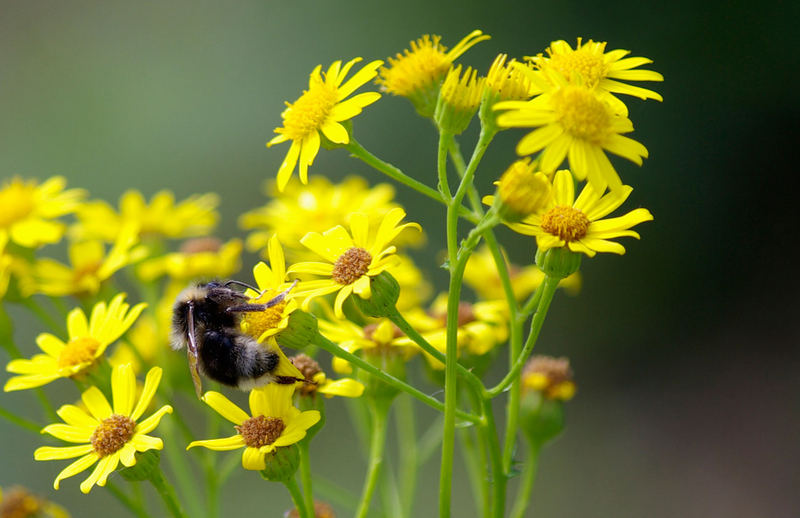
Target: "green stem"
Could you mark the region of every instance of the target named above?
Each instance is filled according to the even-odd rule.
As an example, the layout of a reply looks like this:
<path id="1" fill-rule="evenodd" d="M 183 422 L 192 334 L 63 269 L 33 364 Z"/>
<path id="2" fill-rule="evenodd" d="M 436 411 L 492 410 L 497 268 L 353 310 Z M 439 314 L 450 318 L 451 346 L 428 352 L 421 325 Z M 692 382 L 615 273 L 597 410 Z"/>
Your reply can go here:
<path id="1" fill-rule="evenodd" d="M 151 474 L 150 481 L 163 500 L 167 509 L 174 518 L 187 518 L 176 496 L 175 490 L 166 479 L 160 470 L 154 469 Z"/>
<path id="2" fill-rule="evenodd" d="M 430 458 L 439 446 L 441 443 L 441 432 L 443 424 L 443 416 L 439 415 L 437 418 L 422 435 L 419 440 L 419 445 L 418 466 L 423 466 Z"/>
<path id="3" fill-rule="evenodd" d="M 310 463 L 309 446 L 310 448 L 310 440 L 303 439 L 298 444 L 300 459 L 300 475 L 303 492 L 305 496 L 305 506 L 309 509 L 314 509 L 314 502 L 312 486 L 312 475 Z"/>
<path id="4" fill-rule="evenodd" d="M 539 303 L 541 299 L 543 291 L 541 283 L 534 292 L 525 303 L 522 307 L 519 312 L 518 318 L 522 320 L 527 319 L 530 314 L 535 310 Z"/>
<path id="5" fill-rule="evenodd" d="M 474 428 L 474 433 L 467 429 L 459 429 L 459 436 L 462 446 L 463 455 L 472 487 L 476 509 L 481 511 L 479 516 L 486 518 L 490 517 L 489 481 L 486 470 L 487 465 L 486 436 L 486 429 L 482 426 Z M 481 398 L 469 393 L 475 407 L 480 411 L 481 405 Z"/>
<path id="6" fill-rule="evenodd" d="M 500 518 L 504 517 L 506 488 L 507 484 L 507 477 L 503 468 L 500 445 L 495 423 L 490 399 L 483 399 L 483 414 L 486 421 L 486 438 L 489 448 L 489 457 L 492 476 L 492 487 L 493 491 L 492 506 L 492 512 L 491 516 L 494 518 Z"/>
<path id="7" fill-rule="evenodd" d="M 389 469 L 383 469 L 380 477 L 381 489 L 381 500 L 383 508 L 383 513 L 386 518 L 404 518 L 404 506 L 401 500 L 394 473 Z"/>
<path id="8" fill-rule="evenodd" d="M 390 402 L 375 400 L 371 400 L 372 410 L 372 426 L 370 446 L 370 452 L 368 472 L 365 481 L 359 505 L 355 514 L 356 518 L 364 518 L 368 515 L 370 504 L 378 479 L 383 462 L 385 442 L 386 442 L 387 422 L 388 411 L 390 407 Z"/>
<path id="9" fill-rule="evenodd" d="M 160 425 L 167 437 L 164 441 L 164 448 L 169 465 L 176 479 L 179 488 L 187 503 L 191 516 L 201 516 L 203 513 L 201 508 L 202 496 L 199 490 L 197 481 L 188 462 L 188 456 L 176 439 L 176 427 L 178 422 L 182 421 L 181 417 L 179 412 L 173 412 L 172 419 L 164 420 Z"/>
<path id="10" fill-rule="evenodd" d="M 416 432 L 415 413 L 411 398 L 406 395 L 401 395 L 397 399 L 395 414 L 399 451 L 399 486 L 400 498 L 404 517 L 413 517 L 413 508 L 416 489 L 418 464 L 418 442 Z"/>
<path id="11" fill-rule="evenodd" d="M 0 407 L 0 416 L 12 423 L 37 435 L 40 435 L 41 427 L 36 423 L 26 418 L 19 416 L 4 408 Z"/>
<path id="12" fill-rule="evenodd" d="M 408 176 L 395 166 L 383 161 L 372 154 L 360 145 L 355 139 L 351 137 L 350 143 L 344 146 L 352 155 L 380 172 L 430 198 L 441 203 L 446 203 L 441 194 L 434 189 Z M 459 216 L 475 223 L 479 219 L 464 207 L 460 207 L 459 212 Z"/>
<path id="13" fill-rule="evenodd" d="M 294 477 L 291 477 L 283 482 L 289 491 L 293 502 L 301 518 L 314 518 L 314 514 L 313 507 L 308 509 L 305 502 L 303 494 Z"/>
<path id="14" fill-rule="evenodd" d="M 122 490 L 115 485 L 112 481 L 107 481 L 105 486 L 114 497 L 135 516 L 142 518 L 148 518 L 149 516 L 145 509 L 141 505 L 141 504 L 130 497 Z"/>
<path id="15" fill-rule="evenodd" d="M 357 499 L 357 496 L 347 489 L 332 481 L 318 475 L 314 475 L 315 486 L 323 496 L 329 501 L 346 508 L 350 511 L 355 511 Z"/>
<path id="16" fill-rule="evenodd" d="M 532 441 L 529 441 L 530 451 L 528 461 L 525 463 L 514 504 L 511 513 L 511 518 L 524 518 L 527 509 L 529 504 L 537 470 L 540 447 Z"/>
<path id="17" fill-rule="evenodd" d="M 449 183 L 447 176 L 447 157 L 449 144 L 453 137 L 452 135 L 440 131 L 437 158 L 437 168 L 439 184 L 439 190 L 444 200 L 449 203 L 452 198 L 452 191 L 450 190 Z"/>
<path id="18" fill-rule="evenodd" d="M 538 307 L 531 324 L 531 329 L 523 349 L 520 354 L 516 359 L 511 369 L 505 377 L 493 388 L 487 391 L 488 397 L 493 398 L 500 394 L 513 383 L 520 373 L 535 344 L 547 314 L 549 307 L 559 283 L 561 279 L 547 275 L 540 287 L 542 293 Z"/>
<path id="19" fill-rule="evenodd" d="M 320 334 L 318 333 L 314 343 L 322 349 L 340 358 L 344 359 L 393 387 L 407 393 L 431 407 L 440 411 L 444 410 L 445 406 L 442 402 L 426 394 L 412 386 L 381 370 L 357 356 L 343 349 Z M 460 418 L 475 423 L 479 423 L 481 418 L 473 414 L 457 410 L 456 415 Z"/>

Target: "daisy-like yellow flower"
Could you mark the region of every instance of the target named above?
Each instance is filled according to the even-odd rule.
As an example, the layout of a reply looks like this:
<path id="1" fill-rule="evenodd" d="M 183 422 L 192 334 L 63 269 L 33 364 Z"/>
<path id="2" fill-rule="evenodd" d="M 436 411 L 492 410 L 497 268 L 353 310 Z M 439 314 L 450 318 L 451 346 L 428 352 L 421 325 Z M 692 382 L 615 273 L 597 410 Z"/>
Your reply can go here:
<path id="1" fill-rule="evenodd" d="M 25 488 L 18 486 L 14 486 L 4 491 L 0 487 L 0 517 L 5 518 L 70 518 L 70 514 L 62 507 L 52 502 L 43 499 L 31 493 Z"/>
<path id="2" fill-rule="evenodd" d="M 286 271 L 284 253 L 277 236 L 273 236 L 268 244 L 269 266 L 263 262 L 259 262 L 253 269 L 253 275 L 259 291 L 247 290 L 246 295 L 250 297 L 250 302 L 254 304 L 263 304 L 279 295 L 292 286 L 286 282 Z M 263 311 L 243 313 L 241 320 L 242 331 L 254 337 L 261 342 L 285 329 L 288 324 L 290 314 L 298 307 L 293 290 L 288 292 L 282 301 Z"/>
<path id="3" fill-rule="evenodd" d="M 568 158 L 571 169 L 578 180 L 587 179 L 599 192 L 609 187 L 613 190 L 622 189 L 622 181 L 604 151 L 608 151 L 640 165 L 648 155 L 647 149 L 640 143 L 622 135 L 633 131 L 633 124 L 628 118 L 615 112 L 611 105 L 593 89 L 581 84 L 568 83 L 560 74 L 552 74 L 555 84 L 541 84 L 545 92 L 529 101 L 508 101 L 497 103 L 494 109 L 509 110 L 497 116 L 497 124 L 502 127 L 537 128 L 523 137 L 517 145 L 516 152 L 522 157 L 543 150 L 538 165 L 543 172 L 551 174 Z"/>
<path id="4" fill-rule="evenodd" d="M 456 59 L 477 43 L 490 39 L 490 35 L 485 35 L 479 30 L 475 30 L 462 39 L 450 50 L 440 44 L 441 37 L 426 35 L 410 43 L 411 50 L 407 49 L 402 53 L 387 59 L 389 66 L 380 68 L 380 75 L 377 81 L 383 91 L 393 95 L 407 97 L 412 103 L 419 114 L 425 117 L 433 116 L 440 84 Z"/>
<path id="5" fill-rule="evenodd" d="M 71 232 L 78 239 L 99 239 L 110 242 L 115 240 L 121 229 L 129 225 L 137 225 L 143 238 L 158 236 L 175 239 L 207 235 L 214 227 L 218 220 L 217 207 L 219 203 L 218 195 L 211 193 L 191 196 L 183 201 L 176 203 L 173 193 L 166 190 L 156 193 L 148 203 L 141 192 L 134 190 L 129 190 L 122 195 L 119 201 L 119 212 L 115 211 L 113 207 L 104 201 L 93 201 L 83 204 L 76 213 L 80 223 L 72 227 Z"/>
<path id="6" fill-rule="evenodd" d="M 300 243 L 300 239 L 308 232 L 323 232 L 337 225 L 347 226 L 354 211 L 368 214 L 370 222 L 376 222 L 389 211 L 400 206 L 394 201 L 395 191 L 392 185 L 384 183 L 371 186 L 361 177 L 351 176 L 338 183 L 333 183 L 324 176 L 312 176 L 306 186 L 297 181 L 290 181 L 283 192 L 279 192 L 272 181 L 268 191 L 270 202 L 262 207 L 243 214 L 238 223 L 243 229 L 254 230 L 247 238 L 247 248 L 252 251 L 265 250 L 272 235 L 277 235 L 288 256 L 294 260 L 311 260 L 311 254 Z M 407 231 L 398 236 L 398 241 L 407 244 L 418 244 L 423 238 L 422 233 Z"/>
<path id="7" fill-rule="evenodd" d="M 34 180 L 25 181 L 17 177 L 4 181 L 0 189 L 0 235 L 5 235 L 14 243 L 30 248 L 57 242 L 62 238 L 66 226 L 55 219 L 75 211 L 86 194 L 82 189 L 63 190 L 67 182 L 63 177 L 57 176 L 49 179 L 40 185 Z"/>
<path id="8" fill-rule="evenodd" d="M 488 247 L 483 246 L 471 255 L 467 263 L 464 273 L 464 282 L 473 289 L 482 300 L 497 300 L 504 299 L 505 295 L 495 261 Z M 511 283 L 512 289 L 516 300 L 521 301 L 533 293 L 544 280 L 545 274 L 534 264 L 523 267 L 509 262 L 504 256 Z M 567 293 L 575 294 L 579 291 L 581 284 L 581 277 L 578 271 L 560 281 L 559 287 L 564 289 Z"/>
<path id="9" fill-rule="evenodd" d="M 134 224 L 122 228 L 107 255 L 104 244 L 98 240 L 71 243 L 68 249 L 68 254 L 71 266 L 68 266 L 49 258 L 38 259 L 33 268 L 32 286 L 25 286 L 24 291 L 30 293 L 40 293 L 55 296 L 94 294 L 98 292 L 103 282 L 111 278 L 113 274 L 126 266 L 142 259 L 147 253 L 146 247 L 138 246 L 138 227 Z"/>
<path id="10" fill-rule="evenodd" d="M 573 374 L 567 358 L 555 358 L 541 355 L 537 355 L 530 358 L 526 364 L 521 377 L 523 390 L 534 390 L 542 392 L 549 399 L 556 399 L 564 401 L 571 399 L 577 390 L 573 379 Z"/>
<path id="11" fill-rule="evenodd" d="M 391 267 L 387 270 L 395 279 L 399 283 L 400 291 L 396 306 L 399 311 L 403 312 L 412 308 L 416 308 L 429 300 L 432 293 L 432 286 L 412 260 L 410 256 L 398 254 L 399 262 Z"/>
<path id="12" fill-rule="evenodd" d="M 293 385 L 270 384 L 251 391 L 249 396 L 250 416 L 220 393 L 211 391 L 204 394 L 202 400 L 223 417 L 235 425 L 236 434 L 227 438 L 193 441 L 186 449 L 199 446 L 218 451 L 226 451 L 244 448 L 242 463 L 245 470 L 262 470 L 266 468 L 265 457 L 281 447 L 291 446 L 304 438 L 308 429 L 320 420 L 320 412 L 312 410 L 302 412 L 292 405 Z"/>
<path id="13" fill-rule="evenodd" d="M 575 252 L 583 253 L 592 258 L 597 252 L 625 253 L 624 246 L 610 239 L 625 236 L 639 238 L 639 233 L 629 229 L 640 223 L 652 220 L 653 216 L 647 209 L 641 208 L 635 209 L 620 217 L 606 219 L 602 219 L 620 206 L 628 197 L 632 191 L 631 186 L 623 186 L 617 190 L 603 194 L 587 183 L 576 200 L 574 193 L 574 182 L 569 170 L 561 170 L 556 173 L 553 184 L 553 197 L 550 203 L 537 213 L 530 216 L 519 223 L 509 224 L 510 228 L 522 234 L 535 236 L 539 250 L 543 251 L 551 248 L 566 247 Z"/>
<path id="14" fill-rule="evenodd" d="M 296 385 L 297 394 L 301 396 L 309 396 L 313 397 L 316 394 L 321 394 L 329 398 L 335 396 L 355 398 L 361 396 L 364 391 L 364 385 L 358 381 L 348 378 L 344 378 L 336 380 L 329 379 L 318 363 L 310 357 L 304 354 L 300 354 L 290 358 L 293 365 L 301 372 L 303 377 L 307 380 L 311 380 L 315 383 L 298 382 Z"/>
<path id="15" fill-rule="evenodd" d="M 295 264 L 289 268 L 288 273 L 306 273 L 327 276 L 328 279 L 305 282 L 302 288 L 297 290 L 297 296 L 304 296 L 303 309 L 307 308 L 313 298 L 337 292 L 334 304 L 334 311 L 338 319 L 343 316 L 342 305 L 350 294 L 355 293 L 364 299 L 369 299 L 371 295 L 370 279 L 396 264 L 398 260 L 394 253 L 397 247 L 390 245 L 391 241 L 406 228 L 422 229 L 417 223 L 398 224 L 406 215 L 404 210 L 396 207 L 386 214 L 374 232 L 370 230 L 370 224 L 368 216 L 362 213 L 353 213 L 350 221 L 350 232 L 340 225 L 322 233 L 310 232 L 301 240 L 302 244 L 329 262 L 304 262 Z"/>
<path id="16" fill-rule="evenodd" d="M 178 251 L 144 261 L 136 269 L 138 277 L 146 281 L 151 281 L 165 275 L 175 281 L 179 281 L 182 290 L 188 280 L 204 278 L 229 278 L 240 269 L 240 259 L 243 246 L 241 240 L 235 238 L 223 244 L 216 238 L 206 237 L 193 239 L 185 242 Z"/>
<path id="17" fill-rule="evenodd" d="M 590 39 L 585 43 L 578 37 L 575 48 L 563 40 L 553 41 L 546 50 L 547 56 L 541 54 L 527 58 L 542 72 L 556 71 L 571 82 L 581 82 L 586 85 L 604 92 L 625 94 L 645 99 L 663 100 L 662 96 L 654 91 L 620 82 L 628 80 L 633 81 L 663 81 L 663 74 L 649 70 L 633 69 L 653 62 L 649 59 L 642 57 L 626 57 L 631 51 L 619 49 L 605 52 L 607 42 L 596 42 Z M 618 104 L 611 102 L 623 111 L 619 112 L 628 115 L 625 105 L 617 100 Z"/>
<path id="18" fill-rule="evenodd" d="M 89 321 L 81 308 L 74 308 L 67 316 L 67 325 L 69 340 L 65 343 L 50 333 L 39 334 L 36 341 L 38 346 L 45 354 L 35 354 L 31 359 L 14 359 L 7 365 L 6 371 L 20 375 L 9 378 L 4 387 L 4 391 L 10 391 L 26 389 L 42 386 L 56 379 L 78 375 L 93 365 L 105 351 L 107 347 L 125 333 L 138 317 L 147 304 L 141 303 L 131 308 L 124 302 L 125 294 L 119 294 L 112 299 L 108 305 L 104 301 L 94 305 Z"/>
<path id="19" fill-rule="evenodd" d="M 347 99 L 353 92 L 374 78 L 383 62 L 379 60 L 370 62 L 345 82 L 345 78 L 352 68 L 362 58 L 355 58 L 342 66 L 342 61 L 335 61 L 323 75 L 320 64 L 310 73 L 309 88 L 292 104 L 287 103 L 287 108 L 282 112 L 283 126 L 274 130 L 279 134 L 267 143 L 267 147 L 292 140 L 291 146 L 277 173 L 277 184 L 279 191 L 283 190 L 299 161 L 299 177 L 303 183 L 307 183 L 308 168 L 312 163 L 318 152 L 321 140 L 320 133 L 331 142 L 338 144 L 348 144 L 350 139 L 348 131 L 341 123 L 360 114 L 363 108 L 375 102 L 381 97 L 378 92 L 368 92 L 359 94 Z"/>
<path id="20" fill-rule="evenodd" d="M 353 353 L 363 350 L 368 354 L 372 354 L 399 357 L 406 361 L 419 351 L 418 346 L 407 338 L 392 322 L 385 318 L 380 319 L 363 327 L 348 320 L 331 318 L 318 320 L 319 330 L 321 334 L 347 351 Z M 352 368 L 347 361 L 339 358 L 333 358 L 332 365 L 334 371 L 344 374 L 352 373 Z"/>
<path id="21" fill-rule="evenodd" d="M 83 392 L 81 398 L 89 413 L 73 405 L 64 405 L 56 411 L 66 424 L 50 424 L 41 431 L 64 441 L 82 444 L 69 447 L 40 447 L 33 453 L 36 460 L 57 460 L 81 457 L 59 473 L 54 482 L 54 489 L 59 489 L 60 481 L 84 471 L 97 462 L 92 474 L 79 485 L 82 493 L 88 493 L 95 484 L 104 486 L 109 475 L 116 470 L 120 462 L 127 467 L 136 465 L 136 452 L 163 448 L 162 439 L 146 435 L 155 429 L 164 415 L 173 411 L 170 405 L 163 406 L 149 417 L 137 423 L 153 399 L 162 375 L 161 367 L 153 367 L 147 374 L 142 392 L 137 402 L 136 393 L 136 379 L 130 365 L 121 365 L 114 368 L 111 379 L 113 402 L 113 408 L 99 388 L 93 386 Z"/>
<path id="22" fill-rule="evenodd" d="M 462 74 L 462 66 L 458 65 L 448 71 L 442 83 L 436 109 L 434 115 L 434 119 L 441 131 L 454 135 L 458 135 L 464 131 L 475 114 L 480 104 L 483 93 L 485 78 L 477 76 L 477 71 L 468 66 Z"/>

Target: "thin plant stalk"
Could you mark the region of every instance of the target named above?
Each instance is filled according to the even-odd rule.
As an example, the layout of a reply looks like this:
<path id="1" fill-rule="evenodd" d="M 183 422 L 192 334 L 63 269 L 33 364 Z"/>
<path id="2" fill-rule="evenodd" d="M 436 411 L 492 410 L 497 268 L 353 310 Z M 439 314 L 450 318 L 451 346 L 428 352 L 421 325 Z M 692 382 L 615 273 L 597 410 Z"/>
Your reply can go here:
<path id="1" fill-rule="evenodd" d="M 370 443 L 369 463 L 367 475 L 365 480 L 359 505 L 355 515 L 356 518 L 364 518 L 368 517 L 371 500 L 378 481 L 383 463 L 387 429 L 387 423 L 388 411 L 390 407 L 390 402 L 384 401 L 373 400 L 370 401 L 372 412 L 372 425 Z"/>
<path id="2" fill-rule="evenodd" d="M 510 516 L 512 518 L 524 518 L 524 517 L 529 506 L 538 466 L 538 459 L 540 450 L 540 446 L 533 441 L 528 441 L 529 445 L 529 453 L 528 458 L 524 465 L 517 492 Z"/>

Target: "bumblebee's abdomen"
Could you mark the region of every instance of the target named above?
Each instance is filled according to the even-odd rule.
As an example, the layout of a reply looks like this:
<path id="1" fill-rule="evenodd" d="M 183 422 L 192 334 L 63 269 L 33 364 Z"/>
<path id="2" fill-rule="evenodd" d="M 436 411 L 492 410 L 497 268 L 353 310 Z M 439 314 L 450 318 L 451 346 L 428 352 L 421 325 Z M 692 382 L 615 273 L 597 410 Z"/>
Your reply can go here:
<path id="1" fill-rule="evenodd" d="M 202 338 L 203 345 L 198 352 L 200 356 L 200 364 L 205 375 L 221 383 L 232 386 L 239 386 L 242 380 L 260 378 L 272 372 L 278 365 L 279 357 L 276 353 L 263 348 L 252 338 L 241 334 L 214 330 L 206 330 Z"/>

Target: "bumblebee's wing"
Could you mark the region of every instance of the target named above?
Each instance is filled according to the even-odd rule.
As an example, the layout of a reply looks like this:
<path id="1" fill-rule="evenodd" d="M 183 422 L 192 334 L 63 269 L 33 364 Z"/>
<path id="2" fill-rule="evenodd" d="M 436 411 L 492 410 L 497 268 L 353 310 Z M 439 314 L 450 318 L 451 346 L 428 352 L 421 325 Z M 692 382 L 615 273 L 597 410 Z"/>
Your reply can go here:
<path id="1" fill-rule="evenodd" d="M 187 354 L 191 376 L 198 399 L 202 397 L 202 387 L 198 367 L 198 360 L 193 311 L 193 304 L 190 302 L 188 309 L 188 326 L 187 333 L 188 337 L 187 346 Z"/>

